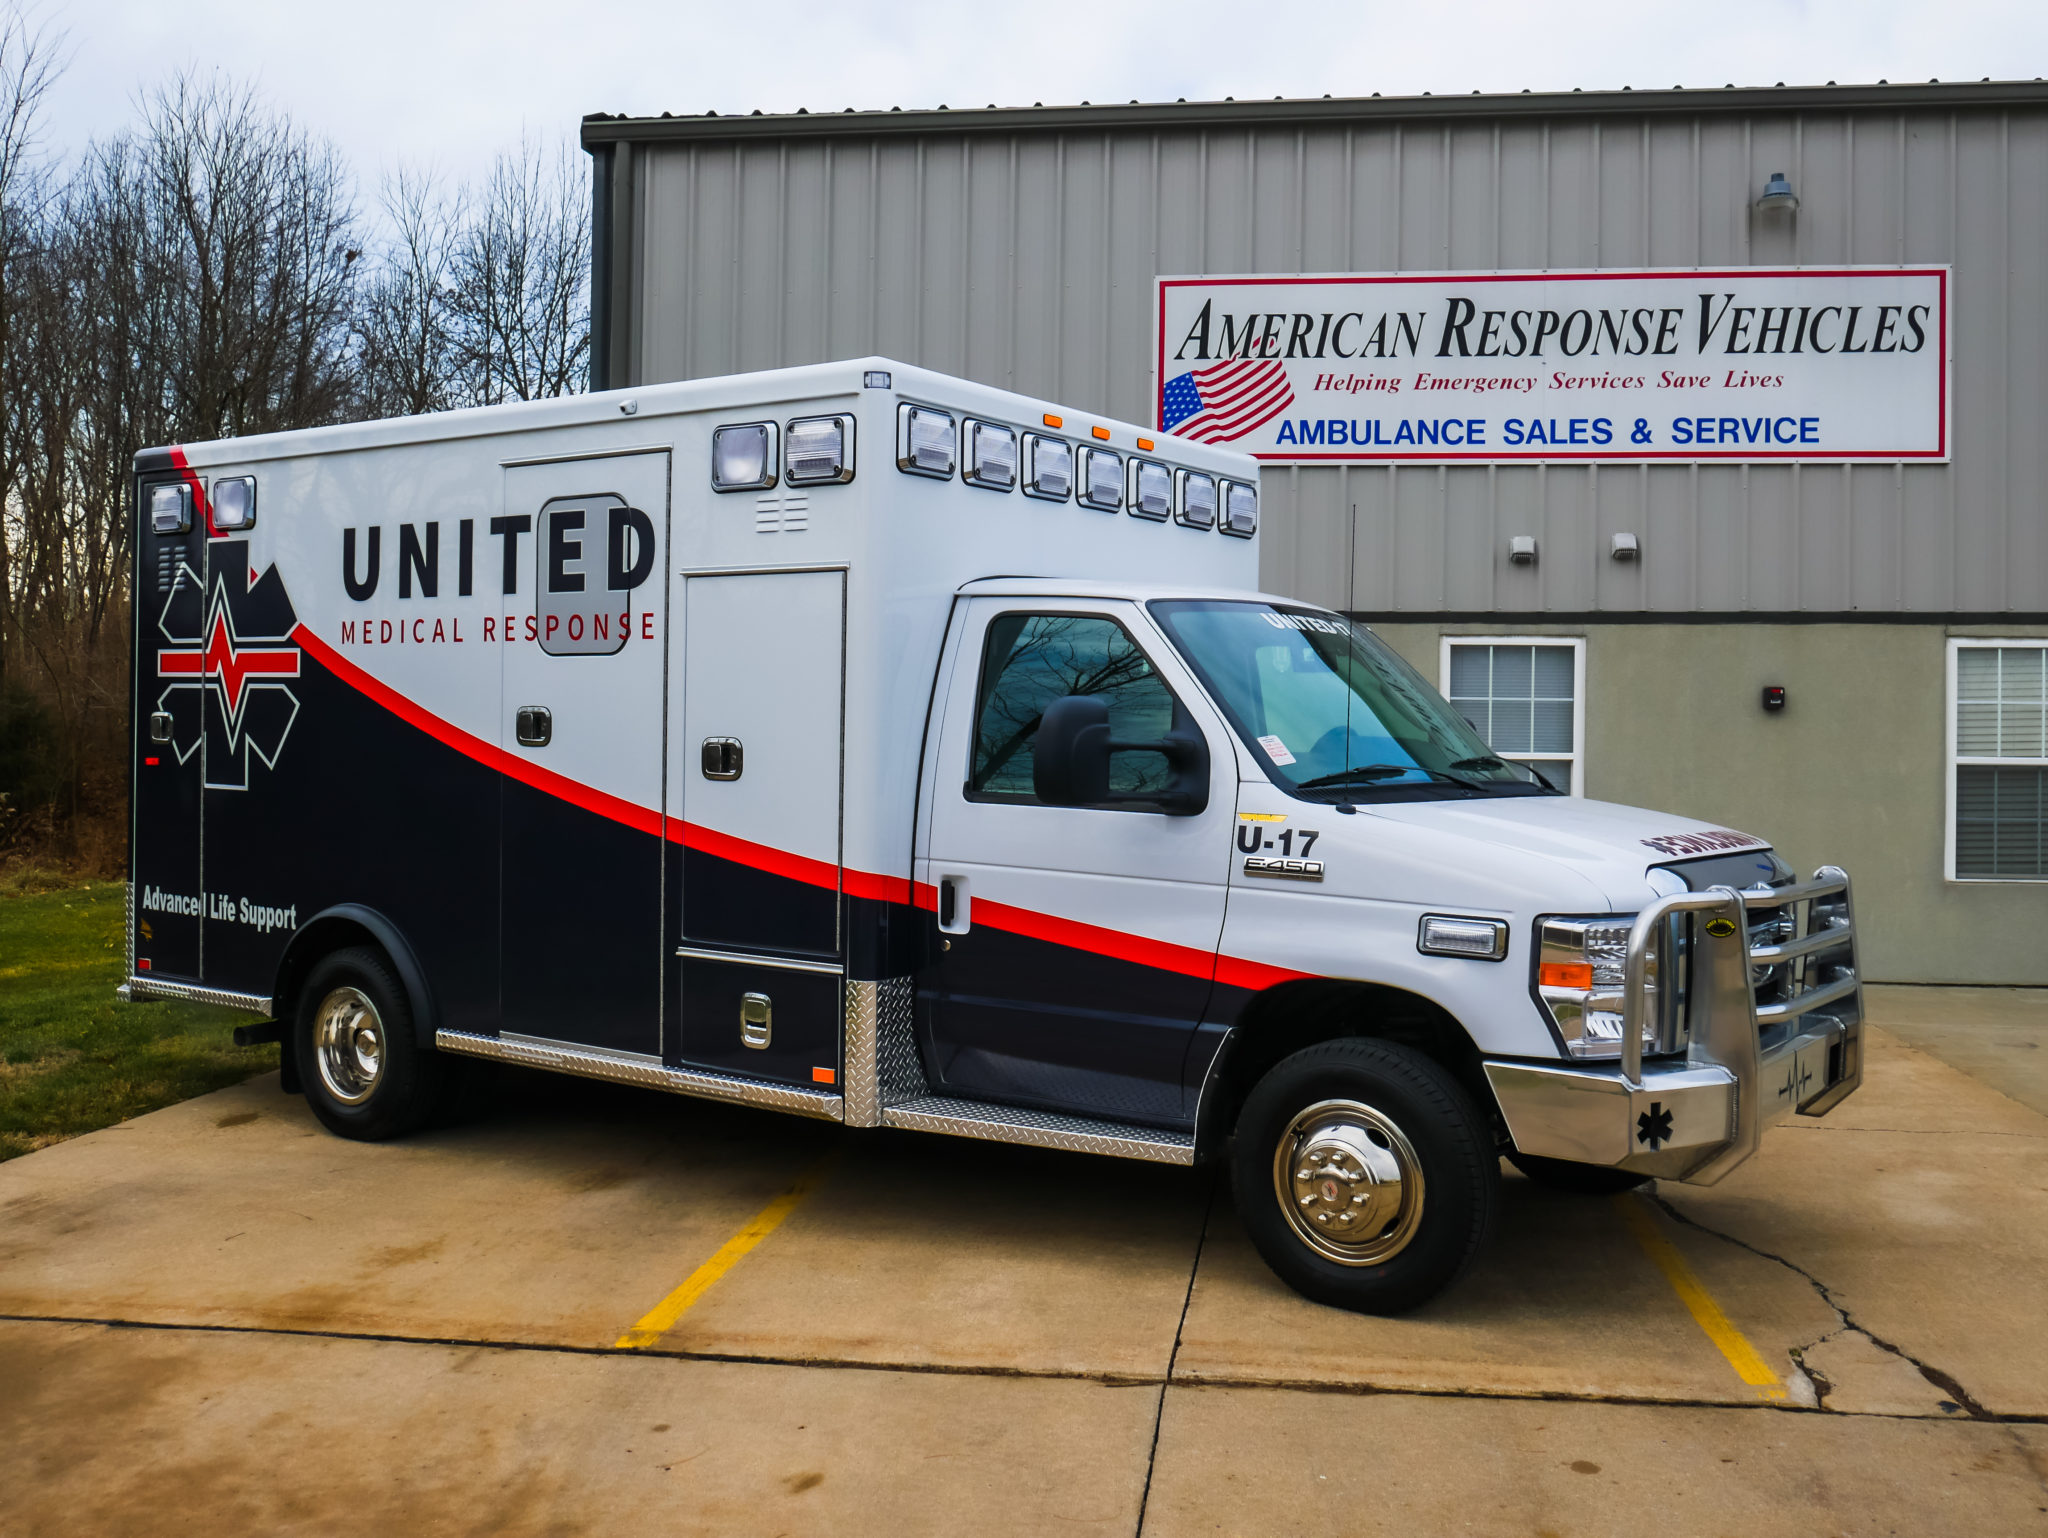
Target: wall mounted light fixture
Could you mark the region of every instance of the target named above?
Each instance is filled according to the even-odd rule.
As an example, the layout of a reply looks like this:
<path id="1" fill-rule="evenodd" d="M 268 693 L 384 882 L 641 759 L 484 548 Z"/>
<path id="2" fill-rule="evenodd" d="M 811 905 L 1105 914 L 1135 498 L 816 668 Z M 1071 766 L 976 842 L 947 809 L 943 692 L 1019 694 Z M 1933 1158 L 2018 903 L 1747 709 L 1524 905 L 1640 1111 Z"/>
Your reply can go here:
<path id="1" fill-rule="evenodd" d="M 1758 212 L 1767 214 L 1780 212 L 1788 214 L 1796 212 L 1801 204 L 1785 174 L 1774 170 L 1754 205 Z"/>

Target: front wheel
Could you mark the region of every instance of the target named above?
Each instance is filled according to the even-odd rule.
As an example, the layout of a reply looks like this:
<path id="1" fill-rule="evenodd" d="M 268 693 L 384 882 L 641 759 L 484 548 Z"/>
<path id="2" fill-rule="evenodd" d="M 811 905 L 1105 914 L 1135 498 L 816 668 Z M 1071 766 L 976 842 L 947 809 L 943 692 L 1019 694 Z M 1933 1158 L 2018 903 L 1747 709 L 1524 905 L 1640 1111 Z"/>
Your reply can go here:
<path id="1" fill-rule="evenodd" d="M 1350 1038 L 1312 1046 L 1281 1061 L 1254 1087 L 1240 1114 L 1231 1163 L 1237 1208 L 1255 1246 L 1275 1273 L 1312 1301 L 1369 1313 L 1394 1313 L 1415 1307 L 1451 1285 L 1490 1237 L 1498 1204 L 1499 1170 L 1492 1135 L 1466 1093 L 1443 1067 L 1410 1049 L 1378 1040 Z"/>
<path id="2" fill-rule="evenodd" d="M 354 947 L 325 957 L 311 970 L 300 993 L 293 1048 L 309 1107 L 330 1131 L 356 1140 L 382 1140 L 418 1129 L 434 1115 L 446 1093 L 448 1074 L 445 1059 L 417 1045 L 412 1017 L 403 989 L 380 952 Z"/>

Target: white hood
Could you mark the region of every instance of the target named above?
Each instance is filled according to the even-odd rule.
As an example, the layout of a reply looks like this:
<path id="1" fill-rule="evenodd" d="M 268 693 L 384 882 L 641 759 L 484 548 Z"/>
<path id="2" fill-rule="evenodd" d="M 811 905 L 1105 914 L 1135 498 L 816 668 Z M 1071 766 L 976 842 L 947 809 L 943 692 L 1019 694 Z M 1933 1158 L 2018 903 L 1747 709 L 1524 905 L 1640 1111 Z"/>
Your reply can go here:
<path id="1" fill-rule="evenodd" d="M 1761 856 L 1770 849 L 1766 840 L 1672 814 L 1566 796 L 1515 797 L 1366 804 L 1359 807 L 1359 816 L 1400 823 L 1444 839 L 1470 840 L 1474 865 L 1485 868 L 1487 851 L 1507 849 L 1554 862 L 1578 875 L 1606 897 L 1609 911 L 1633 912 L 1659 893 L 1646 876 L 1649 867 L 1678 860 L 1754 850 Z"/>

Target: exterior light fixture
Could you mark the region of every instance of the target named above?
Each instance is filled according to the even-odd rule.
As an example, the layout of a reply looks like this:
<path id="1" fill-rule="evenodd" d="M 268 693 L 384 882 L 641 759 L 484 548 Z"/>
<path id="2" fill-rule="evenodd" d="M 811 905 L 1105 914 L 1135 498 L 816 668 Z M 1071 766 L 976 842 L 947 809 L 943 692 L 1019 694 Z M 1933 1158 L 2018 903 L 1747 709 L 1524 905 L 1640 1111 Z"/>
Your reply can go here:
<path id="1" fill-rule="evenodd" d="M 1789 214 L 1797 211 L 1800 205 L 1791 185 L 1782 171 L 1773 171 L 1761 195 L 1757 198 L 1754 207 L 1761 213 L 1783 212 Z"/>
<path id="2" fill-rule="evenodd" d="M 1536 538 L 1531 535 L 1517 535 L 1510 538 L 1509 559 L 1512 564 L 1523 566 L 1534 565 L 1538 558 L 1538 550 Z"/>
<path id="3" fill-rule="evenodd" d="M 1635 534 L 1628 532 L 1617 532 L 1612 535 L 1610 546 L 1610 558 L 1617 562 L 1631 563 L 1639 560 L 1641 553 L 1638 538 Z"/>

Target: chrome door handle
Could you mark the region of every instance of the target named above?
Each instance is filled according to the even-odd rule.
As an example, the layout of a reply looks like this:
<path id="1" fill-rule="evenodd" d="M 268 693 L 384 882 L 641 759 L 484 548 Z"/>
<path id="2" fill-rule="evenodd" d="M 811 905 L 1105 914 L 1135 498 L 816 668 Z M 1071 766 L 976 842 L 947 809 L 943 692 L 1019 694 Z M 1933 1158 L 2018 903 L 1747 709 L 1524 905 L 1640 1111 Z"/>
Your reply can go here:
<path id="1" fill-rule="evenodd" d="M 700 752 L 700 768 L 704 777 L 715 780 L 728 781 L 739 779 L 743 771 L 744 749 L 739 739 L 727 737 L 714 737 L 703 740 Z"/>

